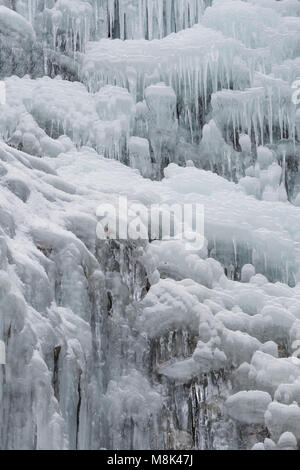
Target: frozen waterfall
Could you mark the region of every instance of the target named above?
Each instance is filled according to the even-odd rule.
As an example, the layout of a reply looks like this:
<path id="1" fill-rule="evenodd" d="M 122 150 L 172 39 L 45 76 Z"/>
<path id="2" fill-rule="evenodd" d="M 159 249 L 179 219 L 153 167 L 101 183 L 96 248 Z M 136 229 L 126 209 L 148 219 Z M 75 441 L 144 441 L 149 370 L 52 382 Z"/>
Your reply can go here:
<path id="1" fill-rule="evenodd" d="M 248 450 L 300 449 L 300 5 L 297 0 L 0 0 L 0 450 L 46 450 L 155 450 Z M 114 235 L 124 222 L 125 212 L 119 213 L 117 222 L 113 210 L 122 200 L 138 218 L 138 232 L 146 236 L 118 237 Z M 173 213 L 173 207 L 196 207 L 190 226 L 181 227 Z M 202 244 L 187 248 L 186 240 L 203 215 L 204 233 L 197 233 Z M 174 223 L 172 235 L 164 237 L 160 224 L 163 214 Z M 148 214 L 159 215 L 157 225 L 149 230 Z M 108 221 L 100 238 L 99 224 L 105 212 Z"/>

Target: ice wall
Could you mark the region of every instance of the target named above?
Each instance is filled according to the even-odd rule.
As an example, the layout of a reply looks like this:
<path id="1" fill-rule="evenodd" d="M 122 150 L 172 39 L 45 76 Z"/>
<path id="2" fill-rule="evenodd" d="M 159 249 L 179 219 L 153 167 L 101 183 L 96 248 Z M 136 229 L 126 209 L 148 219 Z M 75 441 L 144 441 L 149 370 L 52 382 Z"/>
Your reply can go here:
<path id="1" fill-rule="evenodd" d="M 1 329 L 7 349 L 8 364 L 2 367 L 1 448 L 80 449 L 118 448 L 237 449 L 253 445 L 269 435 L 260 431 L 265 418 L 275 442 L 287 430 L 297 436 L 297 429 L 288 426 L 289 407 L 299 379 L 299 366 L 296 358 L 291 358 L 293 340 L 299 340 L 299 282 L 293 288 L 284 283 L 271 283 L 251 265 L 243 265 L 239 282 L 230 279 L 230 265 L 225 277 L 224 266 L 208 255 L 208 243 L 201 252 L 189 253 L 181 241 L 132 242 L 100 241 L 96 239 L 96 210 L 100 202 L 111 201 L 121 192 L 133 202 L 147 194 L 148 204 L 156 200 L 177 202 L 194 198 L 205 203 L 209 217 L 208 229 L 221 238 L 215 248 L 224 254 L 226 235 L 239 237 L 253 247 L 253 263 L 269 277 L 276 266 L 281 276 L 285 270 L 276 257 L 280 253 L 285 263 L 290 256 L 290 270 L 299 268 L 298 225 L 298 209 L 286 203 L 264 203 L 235 191 L 234 185 L 215 175 L 191 167 L 184 169 L 174 165 L 169 167 L 162 182 L 154 183 L 119 163 L 103 158 L 89 148 L 60 154 L 57 158 L 38 158 L 1 143 Z M 263 233 L 268 231 L 269 251 L 264 269 L 257 262 L 254 254 L 267 248 Z M 243 390 L 260 390 L 253 394 L 239 395 Z M 232 407 L 244 410 L 238 415 L 231 411 Z M 221 210 L 222 201 L 227 201 L 228 208 Z M 216 192 L 212 188 L 223 185 L 222 191 Z"/>
<path id="2" fill-rule="evenodd" d="M 173 32 L 177 32 L 190 27 L 194 24 L 199 22 L 201 16 L 206 6 L 211 2 L 208 0 L 144 0 L 139 1 L 135 0 L 127 0 L 123 1 L 117 0 L 108 0 L 107 4 L 108 24 L 108 33 L 112 38 L 131 39 L 140 39 L 144 38 L 150 40 L 155 39 L 159 39 Z"/>
<path id="3" fill-rule="evenodd" d="M 299 1 L 295 0 L 208 1 L 194 0 L 0 0 L 0 77 L 5 82 L 7 102 L 0 105 L 0 334 L 6 344 L 7 364 L 0 367 L 0 449 L 299 449 L 299 392 L 300 370 L 297 348 L 300 340 L 300 244 L 299 110 L 293 98 L 300 73 Z M 205 242 L 203 248 L 189 253 L 181 240 L 115 241 L 108 230 L 106 241 L 96 238 L 97 208 L 100 203 L 116 203 L 120 194 L 134 204 L 203 204 L 205 211 Z"/>
<path id="4" fill-rule="evenodd" d="M 119 129 L 106 131 L 112 124 L 104 124 L 95 132 L 103 134 L 111 133 L 113 152 L 106 147 L 100 151 L 128 163 L 135 161 L 129 155 L 128 139 L 132 136 L 148 140 L 153 178 L 161 177 L 161 170 L 170 161 L 182 163 L 191 159 L 201 168 L 209 168 L 234 181 L 245 177 L 249 160 L 256 161 L 258 145 L 276 145 L 280 140 L 280 150 L 276 156 L 280 167 L 288 162 L 285 172 L 285 184 L 289 200 L 295 201 L 300 188 L 294 171 L 299 155 L 299 117 L 292 99 L 294 91 L 292 86 L 299 73 L 298 55 L 300 47 L 298 6 L 296 2 L 274 1 L 260 3 L 239 1 L 210 2 L 194 1 L 143 1 L 135 2 L 95 0 L 91 1 L 26 2 L 18 1 L 14 3 L 2 0 L 3 29 L 12 40 L 1 42 L 5 75 L 29 73 L 33 76 L 49 75 L 53 77 L 59 74 L 65 79 L 82 81 L 93 94 L 105 85 L 127 88 L 138 107 L 135 123 L 125 140 L 121 138 Z M 175 117 L 179 125 L 175 140 L 161 147 L 160 156 L 153 147 L 152 123 L 145 95 L 147 87 L 163 83 L 174 90 L 176 96 Z M 202 150 L 206 145 L 203 130 L 213 117 L 218 129 L 212 139 L 218 139 L 219 130 L 225 140 L 223 156 L 215 149 L 219 156 L 211 166 Z M 254 145 L 246 160 L 239 143 L 239 134 L 248 135 Z M 19 40 L 20 28 L 14 29 L 10 17 L 13 13 L 16 24 L 22 24 L 22 34 L 30 34 L 26 42 Z M 11 47 L 15 39 L 18 46 Z M 94 148 L 100 149 L 96 142 Z"/>

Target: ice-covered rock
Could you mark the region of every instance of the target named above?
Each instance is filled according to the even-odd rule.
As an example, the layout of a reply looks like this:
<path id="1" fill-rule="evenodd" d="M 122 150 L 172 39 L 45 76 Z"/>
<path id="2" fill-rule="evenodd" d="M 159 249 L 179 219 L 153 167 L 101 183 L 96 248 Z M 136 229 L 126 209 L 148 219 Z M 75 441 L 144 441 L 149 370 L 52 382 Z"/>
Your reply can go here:
<path id="1" fill-rule="evenodd" d="M 295 446 L 295 439 L 299 442 L 300 436 L 300 408 L 296 404 L 288 405 L 281 404 L 276 402 L 272 402 L 269 406 L 266 412 L 265 417 L 265 421 L 267 426 L 270 431 L 272 437 L 276 440 L 280 439 L 279 444 L 286 445 L 285 437 L 281 437 L 282 434 L 288 432 L 294 434 L 294 439 L 289 436 L 288 440 L 292 448 Z"/>
<path id="2" fill-rule="evenodd" d="M 267 409 L 269 405 L 272 401 L 271 397 L 267 392 L 256 391 L 252 391 L 247 391 L 239 392 L 233 395 L 228 398 L 225 404 L 226 410 L 230 417 L 234 419 L 243 423 L 252 424 L 264 424 L 264 416 Z"/>
<path id="3" fill-rule="evenodd" d="M 10 40 L 10 36 L 14 40 L 31 41 L 31 42 L 35 40 L 35 33 L 31 25 L 20 15 L 16 12 L 10 9 L 0 5 L 0 35 L 6 37 L 6 40 Z M 1 41 L 5 40 L 1 36 Z"/>
<path id="4" fill-rule="evenodd" d="M 0 0 L 0 207 L 0 345 L 5 344 L 6 364 L 0 366 L 0 449 L 249 449 L 266 450 L 299 448 L 300 318 L 300 198 L 299 155 L 300 116 L 297 102 L 299 73 L 299 4 L 298 0 L 46 0 Z M 130 217 L 137 215 L 135 229 L 146 236 L 116 238 L 117 225 L 128 224 L 126 210 L 115 213 L 121 198 L 126 199 Z M 194 209 L 192 220 L 184 225 L 179 216 L 183 206 Z M 166 235 L 160 226 L 163 216 L 174 223 Z M 107 223 L 102 232 L 98 227 L 106 209 Z M 196 244 L 189 243 L 197 222 Z"/>

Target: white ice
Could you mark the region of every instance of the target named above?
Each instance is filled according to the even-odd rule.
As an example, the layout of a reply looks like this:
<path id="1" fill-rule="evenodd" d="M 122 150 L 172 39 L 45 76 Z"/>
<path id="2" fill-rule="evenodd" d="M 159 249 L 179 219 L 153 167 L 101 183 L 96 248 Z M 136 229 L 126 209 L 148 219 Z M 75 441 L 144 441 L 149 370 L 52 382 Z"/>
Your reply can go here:
<path id="1" fill-rule="evenodd" d="M 294 100 L 294 84 L 300 77 L 300 8 L 297 0 L 216 0 L 212 2 L 199 0 L 49 0 L 45 2 L 0 0 L 0 77 L 6 87 L 6 103 L 0 105 L 0 341 L 5 341 L 7 364 L 0 367 L 0 449 L 18 449 L 300 449 L 300 243 L 299 110 Z M 204 208 L 204 244 L 190 252 L 184 239 L 161 239 L 157 225 L 147 240 L 114 240 L 111 213 L 105 240 L 96 239 L 100 204 L 116 205 L 122 195 L 130 204 L 161 205 L 168 214 L 172 205 L 195 204 L 199 215 Z"/>

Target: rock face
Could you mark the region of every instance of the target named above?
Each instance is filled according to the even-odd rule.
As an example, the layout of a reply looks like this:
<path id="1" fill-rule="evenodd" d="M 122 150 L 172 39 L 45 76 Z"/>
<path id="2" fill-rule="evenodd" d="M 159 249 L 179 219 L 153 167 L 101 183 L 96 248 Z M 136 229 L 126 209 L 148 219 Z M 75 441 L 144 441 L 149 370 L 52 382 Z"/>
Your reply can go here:
<path id="1" fill-rule="evenodd" d="M 0 0 L 0 77 L 6 97 L 0 100 L 0 349 L 5 346 L 6 364 L 0 365 L 0 449 L 299 449 L 300 319 L 300 197 L 299 156 L 300 114 L 294 96 L 300 74 L 300 10 L 298 0 L 205 1 L 201 0 Z M 162 213 L 175 223 L 178 207 L 193 207 L 195 220 L 205 220 L 191 249 L 192 224 L 164 239 L 159 218 L 148 228 L 146 215 Z M 126 216 L 125 209 L 114 219 L 121 196 L 134 217 L 129 237 L 114 237 Z"/>

